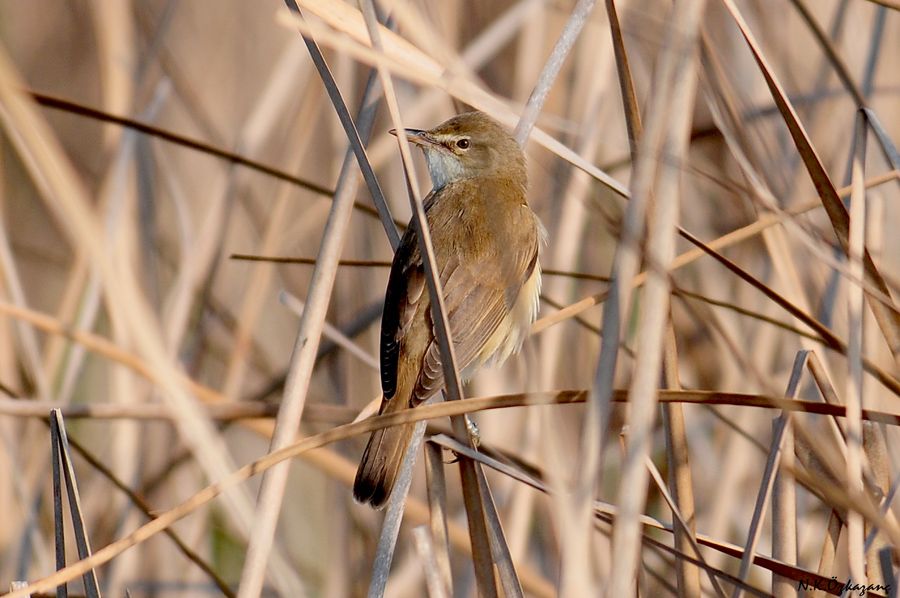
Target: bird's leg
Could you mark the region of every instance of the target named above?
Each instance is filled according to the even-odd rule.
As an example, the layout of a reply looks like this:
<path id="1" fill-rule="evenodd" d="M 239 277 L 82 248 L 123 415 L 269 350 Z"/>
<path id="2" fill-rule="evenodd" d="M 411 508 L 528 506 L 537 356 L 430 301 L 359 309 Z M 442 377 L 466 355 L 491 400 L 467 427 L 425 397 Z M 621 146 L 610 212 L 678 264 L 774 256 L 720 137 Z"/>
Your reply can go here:
<path id="1" fill-rule="evenodd" d="M 479 447 L 481 442 L 480 431 L 476 423 L 468 415 L 464 415 L 464 418 L 469 438 L 476 449 Z M 457 453 L 450 450 L 453 456 L 450 460 L 444 461 L 445 465 L 453 464 L 459 461 L 460 457 Z"/>

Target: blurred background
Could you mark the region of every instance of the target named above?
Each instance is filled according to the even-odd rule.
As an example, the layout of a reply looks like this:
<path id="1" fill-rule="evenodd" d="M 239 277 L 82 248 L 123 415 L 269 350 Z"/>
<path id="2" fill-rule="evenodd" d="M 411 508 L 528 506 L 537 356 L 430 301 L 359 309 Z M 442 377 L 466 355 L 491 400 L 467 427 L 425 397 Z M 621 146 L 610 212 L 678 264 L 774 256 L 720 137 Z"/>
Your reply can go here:
<path id="1" fill-rule="evenodd" d="M 13 118 L 7 94 L 0 143 L 0 435 L 0 587 L 54 571 L 49 431 L 40 418 L 16 415 L 13 400 L 123 408 L 158 404 L 176 367 L 220 399 L 277 406 L 313 270 L 311 265 L 233 260 L 233 254 L 315 259 L 348 142 L 300 35 L 276 15 L 286 10 L 277 0 L 200 2 L 141 0 L 0 0 L 0 48 L 6 85 L 15 82 L 21 100 L 57 148 L 30 154 L 20 149 L 37 125 Z M 721 1 L 709 0 L 703 14 L 699 86 L 692 114 L 688 159 L 681 162 L 679 225 L 707 243 L 765 217 L 789 211 L 789 222 L 721 248 L 720 252 L 846 339 L 849 333 L 845 260 L 811 181 L 750 52 Z M 795 107 L 835 187 L 847 186 L 857 107 L 801 10 L 820 28 L 891 140 L 900 141 L 900 12 L 867 0 L 742 0 L 736 3 Z M 815 349 L 841 394 L 847 387 L 848 360 L 775 303 L 707 256 L 672 270 L 672 314 L 682 387 L 782 396 L 798 349 Z M 292 462 L 265 594 L 302 586 L 308 596 L 359 596 L 366 591 L 382 515 L 353 503 L 349 489 L 363 437 L 320 448 Z M 341 258 L 365 262 L 339 268 L 300 432 L 308 436 L 349 421 L 380 392 L 377 366 L 380 311 L 391 248 L 362 183 Z M 433 37 L 422 47 L 425 29 L 396 31 L 442 65 L 458 59 L 513 113 L 520 113 L 575 3 L 570 0 L 405 0 L 396 6 L 422 17 Z M 203 431 L 136 416 L 103 417 L 67 418 L 68 434 L 159 512 L 204 488 L 213 470 L 197 461 L 204 450 L 228 470 L 266 453 L 266 420 L 221 421 L 202 415 Z M 606 289 L 626 202 L 568 161 L 533 142 L 528 145 L 530 202 L 550 233 L 541 260 L 546 270 L 541 317 Z M 743 546 L 766 458 L 773 412 L 761 408 L 685 406 L 698 533 Z M 606 8 L 598 1 L 552 89 L 536 125 L 627 187 L 631 157 Z M 467 397 L 591 387 L 598 362 L 600 305 L 547 327 L 501 368 L 483 370 L 466 388 Z M 488 473 L 513 555 L 528 595 L 553 595 L 565 553 L 559 503 L 522 484 Z M 584 406 L 489 411 L 476 416 L 485 442 L 566 478 L 575 474 Z M 112 597 L 220 595 L 210 578 L 160 534 L 98 569 L 102 589 Z M 639 106 L 646 107 L 671 16 L 670 1 L 618 0 L 618 8 Z M 247 539 L 218 500 L 172 527 L 225 584 L 237 587 Z M 74 456 L 87 532 L 96 551 L 147 520 L 96 468 Z M 900 191 L 894 174 L 867 193 L 867 248 L 895 295 L 900 281 Z M 382 104 L 367 151 L 396 221 L 405 223 L 411 213 L 391 122 Z M 424 595 L 423 570 L 409 528 L 424 521 L 425 476 L 416 472 L 387 596 Z M 405 124 L 427 129 L 467 107 L 443 91 L 394 77 Z M 799 565 L 817 569 L 832 507 L 801 487 L 797 492 Z M 301 180 L 306 186 L 100 118 L 80 107 L 131 119 L 252 160 Z M 357 111 L 370 68 L 325 40 L 322 49 L 352 113 Z M 645 552 L 642 591 L 674 591 L 672 556 Z M 896 378 L 897 363 L 867 311 L 863 349 L 869 361 Z M 896 411 L 894 392 L 867 375 L 862 399 L 867 408 Z M 628 320 L 615 387 L 628 388 L 638 325 Z M 452 550 L 456 595 L 475 595 L 471 565 L 462 551 Z M 607 460 L 598 499 L 615 502 L 620 456 L 613 448 Z M 614 577 L 606 533 L 594 535 L 596 579 Z M 465 526 L 456 467 L 447 467 L 451 522 Z M 867 181 L 893 169 L 870 136 Z M 895 429 L 879 436 L 889 474 L 900 456 Z M 649 489 L 647 514 L 672 520 L 656 488 Z M 738 561 L 710 550 L 707 562 L 735 574 Z M 655 436 L 652 457 L 665 474 L 665 444 Z M 56 186 L 57 158 L 68 166 L 70 188 Z M 753 567 L 748 582 L 767 589 L 771 574 Z M 825 577 L 846 577 L 846 564 L 839 556 Z M 422 189 L 430 188 L 423 161 L 414 155 Z M 242 487 L 252 499 L 259 488 L 256 477 Z M 767 526 L 757 550 L 771 553 Z M 818 401 L 806 380 L 798 396 Z M 94 346 L 83 339 L 107 339 L 115 349 Z M 677 254 L 692 247 L 679 238 Z M 613 430 L 625 416 L 616 409 Z"/>

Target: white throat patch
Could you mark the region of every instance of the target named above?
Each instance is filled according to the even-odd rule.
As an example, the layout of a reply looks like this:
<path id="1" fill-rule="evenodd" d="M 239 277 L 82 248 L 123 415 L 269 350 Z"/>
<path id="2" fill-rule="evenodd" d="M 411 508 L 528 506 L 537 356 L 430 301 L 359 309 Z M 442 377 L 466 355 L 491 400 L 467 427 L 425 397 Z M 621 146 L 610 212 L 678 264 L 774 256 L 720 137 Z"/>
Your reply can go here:
<path id="1" fill-rule="evenodd" d="M 462 168 L 459 159 L 455 156 L 438 149 L 430 149 L 424 152 L 429 174 L 435 189 L 442 188 L 448 183 L 462 178 Z"/>

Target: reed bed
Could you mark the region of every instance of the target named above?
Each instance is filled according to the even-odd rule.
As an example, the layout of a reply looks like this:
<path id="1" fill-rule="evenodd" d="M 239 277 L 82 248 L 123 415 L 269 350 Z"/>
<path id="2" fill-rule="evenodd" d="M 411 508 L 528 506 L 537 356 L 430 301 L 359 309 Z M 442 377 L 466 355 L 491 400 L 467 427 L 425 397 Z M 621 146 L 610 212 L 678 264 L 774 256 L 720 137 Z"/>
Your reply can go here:
<path id="1" fill-rule="evenodd" d="M 36 2 L 0 2 L 0 559 L 0 590 L 12 597 L 52 595 L 64 583 L 77 596 L 620 596 L 897 595 L 900 531 L 894 499 L 900 465 L 900 152 L 900 6 L 893 0 L 369 0 Z M 377 416 L 380 309 L 393 249 L 430 186 L 421 158 L 386 132 L 404 126 L 427 128 L 472 107 L 507 124 L 529 155 L 529 202 L 547 227 L 541 312 L 520 355 L 447 390 L 447 399 L 400 414 Z M 384 513 L 354 504 L 349 487 L 368 431 L 410 421 L 421 422 L 398 489 Z M 462 415 L 476 420 L 481 438 L 471 438 Z M 439 317 L 435 328 L 445 349 L 451 344 Z"/>

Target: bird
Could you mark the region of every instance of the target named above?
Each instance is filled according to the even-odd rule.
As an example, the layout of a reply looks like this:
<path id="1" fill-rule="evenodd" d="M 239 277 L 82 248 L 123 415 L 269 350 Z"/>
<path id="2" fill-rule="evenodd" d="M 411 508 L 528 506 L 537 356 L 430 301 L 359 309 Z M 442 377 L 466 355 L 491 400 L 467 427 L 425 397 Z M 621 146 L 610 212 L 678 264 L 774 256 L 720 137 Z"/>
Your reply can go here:
<path id="1" fill-rule="evenodd" d="M 527 176 L 524 152 L 502 124 L 480 111 L 459 114 L 429 130 L 403 129 L 407 140 L 422 149 L 433 187 L 423 201 L 460 377 L 464 382 L 487 363 L 500 364 L 520 349 L 538 312 L 541 281 L 539 255 L 547 233 L 527 202 Z M 380 339 L 380 365 L 382 396 L 379 414 L 395 413 L 421 404 L 443 388 L 444 382 L 439 345 L 432 319 L 431 303 L 415 225 L 411 222 L 395 251 L 385 296 Z M 404 424 L 373 431 L 363 452 L 352 489 L 356 501 L 380 509 L 385 505 L 396 482 L 401 463 L 412 438 L 414 424 Z"/>

